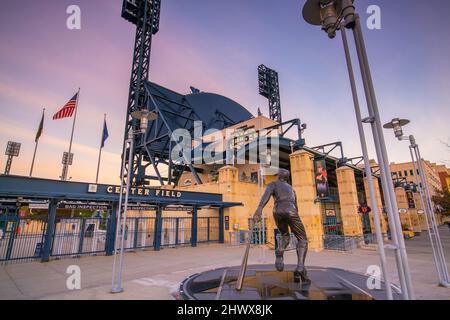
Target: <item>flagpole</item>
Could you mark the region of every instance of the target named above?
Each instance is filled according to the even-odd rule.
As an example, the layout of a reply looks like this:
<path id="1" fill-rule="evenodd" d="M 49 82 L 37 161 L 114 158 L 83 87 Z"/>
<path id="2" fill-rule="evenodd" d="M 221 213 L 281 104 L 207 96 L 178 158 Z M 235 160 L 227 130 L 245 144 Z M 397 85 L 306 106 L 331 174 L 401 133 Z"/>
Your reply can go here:
<path id="1" fill-rule="evenodd" d="M 80 87 L 78 90 L 76 104 L 74 118 L 72 128 L 70 141 L 69 148 L 67 163 L 65 164 L 64 165 L 62 179 L 64 181 L 68 180 L 67 179 L 69 164 L 68 165 L 71 155 L 72 145 L 74 133 L 74 131 L 77 115 L 78 108 L 78 104 L 80 97 Z"/>
<path id="2" fill-rule="evenodd" d="M 103 147 L 102 146 L 104 142 L 104 135 L 106 123 L 106 114 L 104 114 L 104 121 L 102 133 L 101 135 L 100 146 L 98 160 L 97 170 L 96 177 L 96 184 L 98 183 L 99 173 L 100 164 L 101 160 L 102 151 Z"/>
<path id="3" fill-rule="evenodd" d="M 34 167 L 35 159 L 38 146 L 40 136 L 36 139 L 35 143 L 35 147 L 33 155 L 32 162 L 30 170 L 30 172 L 29 176 L 32 177 L 32 175 Z M 45 108 L 43 108 L 43 112 L 42 116 L 41 121 L 43 121 L 45 110 Z M 40 128 L 37 129 L 40 130 Z M 41 123 L 40 124 L 41 126 Z"/>

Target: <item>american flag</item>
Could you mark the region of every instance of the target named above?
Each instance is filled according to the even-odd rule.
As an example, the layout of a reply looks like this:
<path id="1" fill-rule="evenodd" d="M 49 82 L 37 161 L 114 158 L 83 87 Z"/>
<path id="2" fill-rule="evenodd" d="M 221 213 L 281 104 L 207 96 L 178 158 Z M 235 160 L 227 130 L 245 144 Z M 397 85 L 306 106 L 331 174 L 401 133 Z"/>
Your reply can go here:
<path id="1" fill-rule="evenodd" d="M 77 92 L 62 108 L 62 109 L 55 114 L 54 113 L 53 120 L 55 120 L 70 117 L 73 115 L 77 104 L 78 94 Z"/>

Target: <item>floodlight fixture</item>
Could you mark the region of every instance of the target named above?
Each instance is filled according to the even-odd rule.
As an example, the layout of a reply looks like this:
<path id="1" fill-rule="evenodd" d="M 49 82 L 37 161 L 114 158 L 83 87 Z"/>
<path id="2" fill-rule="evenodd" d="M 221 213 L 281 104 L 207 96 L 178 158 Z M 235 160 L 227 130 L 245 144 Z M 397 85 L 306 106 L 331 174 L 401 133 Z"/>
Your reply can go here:
<path id="1" fill-rule="evenodd" d="M 72 153 L 64 152 L 63 155 L 62 160 L 62 164 L 65 165 L 69 165 L 69 166 L 73 164 L 73 158 L 74 154 Z"/>
<path id="2" fill-rule="evenodd" d="M 14 157 L 18 157 L 20 152 L 21 144 L 21 143 L 10 141 L 8 141 L 5 153 L 5 155 Z"/>
<path id="3" fill-rule="evenodd" d="M 19 156 L 21 145 L 21 143 L 10 141 L 8 141 L 5 153 L 6 156 L 7 154 L 7 159 L 4 173 L 5 175 L 9 175 L 12 164 L 13 158 Z"/>
<path id="4" fill-rule="evenodd" d="M 280 93 L 278 73 L 274 70 L 262 64 L 258 66 L 258 76 L 259 90 L 259 94 L 268 99 L 269 103 L 269 118 L 276 121 L 280 123 L 282 122 L 281 109 Z"/>
<path id="5" fill-rule="evenodd" d="M 143 10 L 147 10 L 147 18 L 150 18 L 151 20 L 147 22 L 147 26 L 151 26 L 152 34 L 156 34 L 159 30 L 160 15 L 161 5 L 161 0 L 124 0 L 122 8 L 122 18 L 130 22 L 135 25 L 141 24 L 143 19 L 140 15 Z"/>

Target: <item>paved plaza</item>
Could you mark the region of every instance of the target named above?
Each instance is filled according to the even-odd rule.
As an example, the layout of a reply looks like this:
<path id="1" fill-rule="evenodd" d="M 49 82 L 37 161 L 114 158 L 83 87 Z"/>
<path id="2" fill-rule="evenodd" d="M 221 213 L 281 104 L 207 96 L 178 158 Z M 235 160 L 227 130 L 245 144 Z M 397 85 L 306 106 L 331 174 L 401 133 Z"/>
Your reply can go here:
<path id="1" fill-rule="evenodd" d="M 124 286 L 125 292 L 118 294 L 110 294 L 113 258 L 104 256 L 60 259 L 45 263 L 36 262 L 11 264 L 0 267 L 0 299 L 168 299 L 174 299 L 173 294 L 178 289 L 180 282 L 190 275 L 210 269 L 228 266 L 240 265 L 244 250 L 243 246 L 237 247 L 215 244 L 193 247 L 183 247 L 158 251 L 139 251 L 127 253 L 125 257 Z M 411 270 L 417 299 L 450 299 L 450 288 L 442 288 L 437 286 L 436 272 L 427 234 L 423 232 L 421 236 L 406 241 Z M 375 248 L 370 248 L 358 249 L 350 253 L 330 251 L 310 252 L 307 259 L 307 264 L 312 266 L 335 267 L 364 274 L 369 265 L 379 265 L 379 259 Z M 69 291 L 66 286 L 67 268 L 71 265 L 78 265 L 81 270 L 81 290 Z M 273 263 L 274 251 L 255 247 L 250 252 L 249 264 Z M 441 227 L 441 235 L 447 261 L 450 262 L 450 228 Z M 396 275 L 393 252 L 388 252 L 389 269 L 393 282 L 398 283 Z M 287 263 L 296 263 L 295 251 L 286 253 Z"/>

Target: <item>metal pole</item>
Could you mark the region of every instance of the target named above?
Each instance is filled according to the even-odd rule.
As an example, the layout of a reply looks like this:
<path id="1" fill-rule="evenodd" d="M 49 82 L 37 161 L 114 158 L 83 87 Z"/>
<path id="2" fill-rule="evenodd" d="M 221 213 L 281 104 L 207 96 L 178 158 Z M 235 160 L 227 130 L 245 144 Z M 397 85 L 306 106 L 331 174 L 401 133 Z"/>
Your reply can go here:
<path id="1" fill-rule="evenodd" d="M 119 237 L 119 232 L 121 225 L 122 212 L 123 202 L 123 196 L 124 184 L 123 186 L 125 171 L 125 166 L 126 162 L 125 160 L 127 145 L 130 141 L 126 139 L 123 148 L 123 152 L 122 154 L 124 158 L 122 162 L 121 181 L 120 189 L 119 202 L 119 206 L 117 211 L 116 228 L 113 249 L 114 247 L 114 253 L 113 251 L 114 256 L 112 280 L 112 286 L 111 293 L 119 293 L 123 291 L 120 284 L 116 285 L 116 272 L 117 250 L 117 245 Z M 122 233 L 124 233 L 124 229 Z"/>
<path id="2" fill-rule="evenodd" d="M 371 81 L 370 69 L 367 62 L 359 17 L 356 14 L 356 22 L 353 30 L 363 82 L 370 119 L 374 141 L 377 156 L 380 167 L 382 187 L 383 187 L 385 203 L 389 219 L 388 220 L 391 232 L 391 236 L 395 249 L 397 265 L 401 272 L 399 272 L 399 278 L 402 289 L 402 295 L 404 300 L 412 299 L 411 294 L 412 291 L 408 265 L 401 227 L 399 219 L 395 196 L 391 179 L 389 166 L 384 164 L 388 163 L 385 155 L 383 152 L 384 137 L 380 138 L 380 120 L 376 116 L 376 105 L 372 96 L 374 94 L 370 87 Z"/>
<path id="3" fill-rule="evenodd" d="M 376 97 L 368 59 L 361 27 L 359 17 L 357 17 L 357 25 L 356 27 L 362 54 L 363 62 L 365 66 L 369 90 L 372 102 L 374 124 L 377 134 L 383 159 L 382 166 L 383 164 L 386 182 L 388 182 L 388 186 L 387 191 L 391 201 L 392 210 L 398 238 L 398 242 L 400 246 L 399 250 L 402 257 L 402 262 L 406 279 L 406 288 L 410 299 L 414 299 L 414 293 L 408 259 L 399 214 L 396 198 L 392 181 L 392 176 L 389 164 L 385 141 L 383 133 L 382 124 L 380 116 Z"/>
<path id="4" fill-rule="evenodd" d="M 419 192 L 422 203 L 425 219 L 428 233 L 433 253 L 433 256 L 439 279 L 441 279 L 440 275 L 440 271 L 436 255 L 436 252 L 433 239 L 430 230 L 430 226 L 428 216 L 428 210 L 425 197 L 423 190 L 421 186 L 423 183 L 422 179 L 415 156 L 414 148 L 412 145 L 409 147 L 415 173 L 415 175 L 416 183 L 419 189 Z"/>
<path id="5" fill-rule="evenodd" d="M 79 97 L 80 99 L 80 87 L 79 89 L 77 95 L 74 118 L 72 126 L 71 135 L 69 146 L 68 156 L 67 163 L 66 162 L 63 166 L 63 172 L 61 178 L 64 181 L 68 180 L 67 179 L 68 172 L 69 166 L 69 160 L 71 157 L 72 144 L 73 140 L 75 125 L 77 116 Z"/>
<path id="6" fill-rule="evenodd" d="M 30 172 L 29 176 L 32 177 L 33 170 L 35 161 L 35 158 L 37 150 L 39 140 L 38 139 L 35 143 L 35 147 L 33 155 L 32 162 L 30 170 Z"/>
<path id="7" fill-rule="evenodd" d="M 32 177 L 33 170 L 34 168 L 35 158 L 38 146 L 38 144 L 40 136 L 37 136 L 37 140 L 35 142 L 35 147 L 33 155 L 32 163 L 31 165 L 30 172 L 29 176 Z M 41 123 L 43 124 L 44 118 L 45 108 L 43 108 L 43 112 L 41 122 L 40 124 L 38 130 L 38 132 L 41 127 Z M 42 134 L 42 131 L 41 132 Z"/>
<path id="8" fill-rule="evenodd" d="M 10 171 L 12 163 L 13 156 L 12 155 L 8 155 L 6 164 L 4 173 L 5 175 L 9 175 L 10 173 Z"/>
<path id="9" fill-rule="evenodd" d="M 127 211 L 128 207 L 129 191 L 130 187 L 131 175 L 132 174 L 128 173 L 126 181 L 125 199 L 124 204 L 123 220 L 123 224 L 121 238 L 121 245 L 120 252 L 119 267 L 118 288 L 121 288 L 123 292 L 122 283 L 122 279 L 124 259 L 124 245 L 126 230 Z M 133 136 L 131 136 L 129 150 L 129 156 L 128 163 L 130 169 L 132 164 L 133 159 L 133 155 L 134 141 Z"/>
<path id="10" fill-rule="evenodd" d="M 418 145 L 414 143 L 412 146 L 415 152 L 416 156 L 416 160 L 418 164 L 419 172 L 422 182 L 422 184 L 418 187 L 422 189 L 424 198 L 422 201 L 425 201 L 424 208 L 427 208 L 426 213 L 426 218 L 428 214 L 429 215 L 427 223 L 428 231 L 429 234 L 437 269 L 438 269 L 439 283 L 442 286 L 446 287 L 450 287 L 450 283 L 448 271 L 440 237 L 435 218 L 435 214 L 431 198 L 431 194 L 429 189 L 424 170 Z M 432 237 L 434 234 L 435 238 L 435 242 Z"/>
<path id="11" fill-rule="evenodd" d="M 387 269 L 387 265 L 380 219 L 378 204 L 376 200 L 375 191 L 368 153 L 365 135 L 362 123 L 361 113 L 352 63 L 346 34 L 345 27 L 341 27 L 341 31 L 344 48 L 347 64 L 351 87 L 357 123 L 361 146 L 363 155 L 365 170 L 371 201 L 374 217 L 376 235 L 377 239 L 378 249 L 380 256 L 380 261 L 384 278 L 387 299 L 392 300 L 393 298 L 391 285 Z M 400 275 L 401 271 L 402 270 L 398 270 Z"/>

